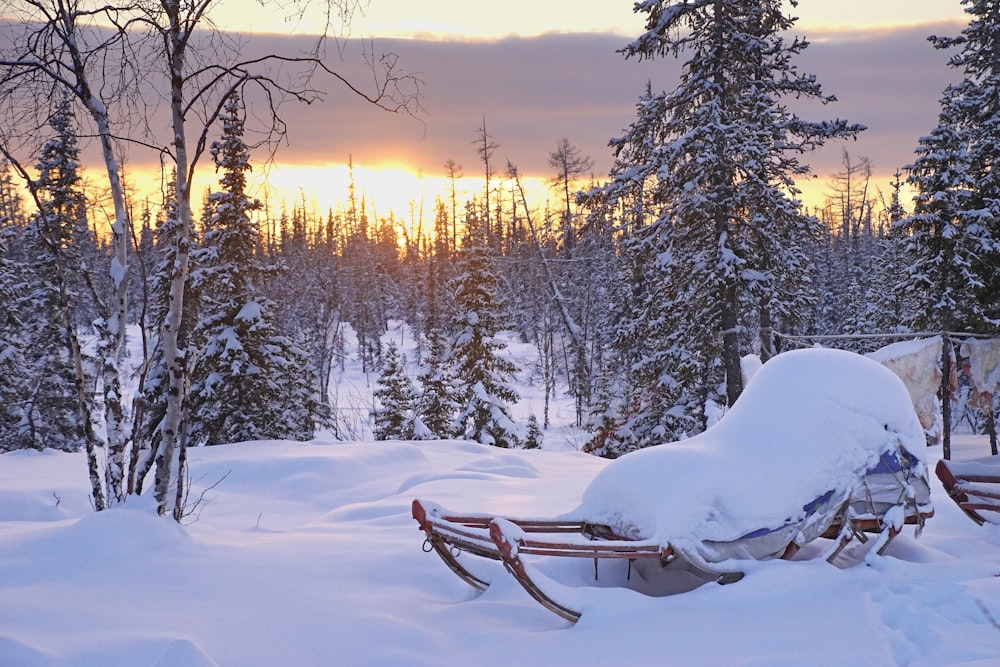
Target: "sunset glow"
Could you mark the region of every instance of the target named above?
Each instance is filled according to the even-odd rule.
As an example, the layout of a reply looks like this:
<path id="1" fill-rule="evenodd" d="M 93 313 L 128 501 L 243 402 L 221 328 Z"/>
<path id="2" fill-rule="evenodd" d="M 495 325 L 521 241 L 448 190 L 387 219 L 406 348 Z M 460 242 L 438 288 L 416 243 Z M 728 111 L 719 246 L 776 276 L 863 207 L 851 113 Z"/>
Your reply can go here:
<path id="1" fill-rule="evenodd" d="M 357 207 L 363 206 L 370 219 L 393 218 L 407 223 L 433 225 L 435 201 L 438 197 L 450 207 L 451 183 L 445 176 L 425 176 L 402 165 L 385 164 L 377 167 L 353 165 L 353 178 Z M 253 180 L 252 195 L 261 199 L 268 198 L 270 206 L 298 207 L 324 215 L 329 211 L 343 210 L 348 206 L 352 169 L 350 165 L 329 163 L 324 165 L 285 165 L 272 167 L 266 174 Z M 465 202 L 475 197 L 481 197 L 486 183 L 482 177 L 463 177 L 456 180 L 456 193 L 460 214 Z M 531 207 L 535 208 L 547 194 L 543 179 L 527 176 L 522 183 Z M 510 198 L 508 183 L 506 198 Z"/>
<path id="2" fill-rule="evenodd" d="M 338 37 L 402 38 L 413 42 L 412 54 L 404 42 L 393 42 L 404 68 L 421 76 L 424 116 L 417 121 L 364 106 L 357 112 L 344 92 L 331 84 L 321 103 L 289 107 L 290 143 L 279 150 L 274 167 L 256 163 L 251 179 L 255 194 L 274 208 L 300 206 L 319 213 L 346 207 L 351 176 L 346 160 L 352 154 L 355 195 L 372 217 L 433 222 L 435 197 L 447 200 L 452 191 L 442 165 L 449 158 L 465 166 L 455 194 L 460 207 L 483 192 L 482 165 L 472 144 L 476 127 L 488 115 L 491 135 L 500 143 L 498 179 L 508 154 L 520 166 L 531 205 L 541 210 L 552 195 L 543 182 L 551 176 L 545 158 L 563 135 L 595 161 L 594 178 L 605 179 L 613 158 L 607 139 L 619 135 L 634 116 L 634 103 L 649 72 L 613 53 L 644 27 L 630 0 L 557 0 L 541 3 L 531 0 L 510 0 L 501 11 L 484 12 L 479 4 L 451 0 L 373 0 L 354 13 Z M 851 149 L 854 154 L 872 157 L 876 180 L 884 190 L 894 171 L 906 164 L 918 137 L 933 123 L 935 99 L 943 87 L 944 58 L 939 58 L 938 79 L 921 83 L 919 98 L 927 103 L 923 111 L 890 87 L 867 92 L 859 82 L 875 67 L 817 55 L 817 62 L 835 74 L 809 67 L 840 100 L 829 109 L 871 127 Z M 863 32 L 944 20 L 963 22 L 964 14 L 958 0 L 845 0 L 835 3 L 804 0 L 790 11 L 801 17 L 796 27 L 814 43 L 813 53 L 829 43 Z M 219 0 L 211 15 L 219 29 L 287 35 L 320 33 L 327 20 L 317 1 L 303 14 L 274 9 L 276 3 Z M 615 34 L 598 55 L 583 65 L 560 50 L 568 41 L 516 61 L 517 44 L 470 62 L 461 59 L 475 51 L 453 50 L 455 45 L 556 33 Z M 818 178 L 798 182 L 807 207 L 820 206 L 827 192 L 826 180 L 839 168 L 839 144 L 807 157 Z M 161 177 L 136 163 L 131 171 L 140 191 L 155 201 Z M 211 164 L 201 164 L 194 186 L 195 199 L 217 183 Z M 894 82 L 907 81 L 906 71 L 873 53 L 868 63 L 891 71 Z M 914 49 L 934 55 L 919 29 Z M 657 70 L 665 88 L 674 80 L 668 70 Z M 914 129 L 900 129 L 900 113 L 905 113 Z M 905 112 L 889 113 L 887 103 L 897 103 Z M 589 74 L 583 79 L 572 68 L 583 66 Z M 891 139 L 874 138 L 887 131 L 897 135 Z M 589 76 L 602 84 L 590 91 Z M 912 64 L 929 73 L 926 61 Z"/>
<path id="3" fill-rule="evenodd" d="M 531 36 L 554 32 L 609 32 L 624 35 L 636 35 L 643 27 L 641 18 L 632 12 L 633 3 L 628 0 L 546 0 L 508 0 L 502 10 L 485 12 L 480 4 L 455 0 L 427 0 L 417 3 L 407 0 L 371 0 L 351 16 L 349 28 L 344 34 L 379 37 L 493 39 L 512 35 Z M 855 30 L 961 19 L 963 15 L 958 1 L 934 0 L 841 0 L 835 3 L 805 0 L 796 7 L 788 7 L 789 12 L 801 17 L 798 26 L 805 30 L 820 28 L 847 28 Z M 227 29 L 249 32 L 274 32 L 291 31 L 310 34 L 321 32 L 326 22 L 319 3 L 314 3 L 305 14 L 282 13 L 240 0 L 227 0 L 215 10 L 216 22 Z"/>

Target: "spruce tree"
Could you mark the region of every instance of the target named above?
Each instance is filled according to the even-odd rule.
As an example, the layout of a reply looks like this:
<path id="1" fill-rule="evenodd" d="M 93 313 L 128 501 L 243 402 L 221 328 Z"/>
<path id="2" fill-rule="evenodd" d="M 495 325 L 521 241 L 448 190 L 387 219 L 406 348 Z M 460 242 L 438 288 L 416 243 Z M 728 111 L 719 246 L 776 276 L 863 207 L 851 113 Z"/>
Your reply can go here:
<path id="1" fill-rule="evenodd" d="M 189 418 L 190 443 L 197 445 L 275 438 L 305 440 L 313 437 L 317 404 L 305 352 L 275 329 L 272 314 L 276 306 L 262 292 L 263 281 L 277 270 L 258 257 L 260 230 L 250 214 L 261 205 L 246 193 L 246 172 L 250 170 L 249 150 L 243 139 L 243 123 L 239 98 L 234 94 L 227 102 L 220 119 L 223 126 L 222 139 L 212 144 L 211 150 L 217 169 L 221 171 L 220 190 L 209 195 L 212 214 L 204 223 L 205 231 L 202 246 L 193 253 L 192 286 L 199 291 L 202 306 L 191 337 L 199 348 L 192 365 Z"/>
<path id="2" fill-rule="evenodd" d="M 454 289 L 456 310 L 451 324 L 456 336 L 452 349 L 454 376 L 461 385 L 459 403 L 461 407 L 455 423 L 455 430 L 465 439 L 506 448 L 517 446 L 519 442 L 516 426 L 510 416 L 509 405 L 519 399 L 510 383 L 516 371 L 514 364 L 500 355 L 505 346 L 496 339 L 501 323 L 501 308 L 498 298 L 498 279 L 486 240 L 488 232 L 483 224 L 473 226 L 458 256 Z"/>
<path id="3" fill-rule="evenodd" d="M 456 380 L 450 374 L 446 345 L 440 330 L 433 329 L 428 332 L 428 350 L 423 369 L 418 378 L 421 389 L 415 407 L 418 418 L 433 438 L 449 438 L 455 435 L 455 418 L 460 409 L 457 394 Z"/>
<path id="4" fill-rule="evenodd" d="M 390 342 L 383 355 L 382 361 L 383 365 L 374 394 L 376 404 L 371 413 L 373 424 L 373 435 L 376 440 L 409 440 L 414 438 L 414 405 L 416 393 L 412 384 L 403 367 L 403 361 L 395 342 Z"/>
<path id="5" fill-rule="evenodd" d="M 78 243 L 84 212 L 75 121 L 69 101 L 62 99 L 48 122 L 56 135 L 43 144 L 36 167 L 39 174 L 32 185 L 39 209 L 29 222 L 24 238 L 32 272 L 17 307 L 22 316 L 23 359 L 31 383 L 23 397 L 22 421 L 19 430 L 19 446 L 75 450 L 87 441 L 93 405 L 86 392 L 94 389 L 82 387 L 83 369 L 76 369 L 72 351 L 80 349 L 75 308 L 83 299 L 82 262 Z"/>
<path id="6" fill-rule="evenodd" d="M 961 82 L 948 86 L 941 99 L 937 126 L 918 144 L 916 160 L 908 168 L 910 184 L 917 188 L 913 214 L 897 223 L 905 236 L 908 267 L 903 293 L 915 301 L 911 324 L 917 328 L 981 330 L 995 326 L 1000 317 L 1000 277 L 995 267 L 1000 263 L 1000 176 L 994 168 L 1000 161 L 1000 97 L 996 94 L 1000 83 L 1000 3 L 996 0 L 962 0 L 972 20 L 957 38 L 931 37 L 935 48 L 959 50 L 948 63 L 963 74 Z"/>
<path id="7" fill-rule="evenodd" d="M 23 292 L 27 289 L 27 266 L 8 257 L 10 229 L 7 217 L 0 220 L 0 453 L 31 444 L 24 436 L 26 409 L 32 389 L 31 375 L 27 362 L 24 329 L 18 305 L 22 303 Z"/>
<path id="8" fill-rule="evenodd" d="M 527 431 L 525 435 L 523 446 L 524 449 L 541 449 L 543 440 L 543 433 L 536 416 L 533 414 L 529 416 L 527 424 Z"/>
<path id="9" fill-rule="evenodd" d="M 791 61 L 808 46 L 803 39 L 785 39 L 795 19 L 783 14 L 780 0 L 651 0 L 635 5 L 648 16 L 646 32 L 622 50 L 625 56 L 642 60 L 686 54 L 679 85 L 671 92 L 655 93 L 648 86 L 639 103 L 637 119 L 622 138 L 611 140 L 617 156 L 610 183 L 592 195 L 593 199 L 624 210 L 627 233 L 625 280 L 635 281 L 629 304 L 623 304 L 618 345 L 628 366 L 636 369 L 630 411 L 644 432 L 633 433 L 643 445 L 706 427 L 713 405 L 734 403 L 742 388 L 741 356 L 751 351 L 746 323 L 766 318 L 778 324 L 797 318 L 811 303 L 808 250 L 819 232 L 819 222 L 801 211 L 794 179 L 809 172 L 799 157 L 830 138 L 853 136 L 863 128 L 843 121 L 807 122 L 792 112 L 783 100 L 797 98 L 830 102 L 813 76 L 801 74 Z"/>

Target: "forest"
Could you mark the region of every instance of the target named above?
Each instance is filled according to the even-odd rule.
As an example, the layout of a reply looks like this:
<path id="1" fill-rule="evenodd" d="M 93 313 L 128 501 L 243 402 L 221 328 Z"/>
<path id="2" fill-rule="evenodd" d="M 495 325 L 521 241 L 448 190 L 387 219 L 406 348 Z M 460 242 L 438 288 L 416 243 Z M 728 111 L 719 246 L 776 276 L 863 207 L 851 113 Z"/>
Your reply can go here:
<path id="1" fill-rule="evenodd" d="M 998 14 L 992 1 L 969 1 L 970 24 L 958 36 L 931 38 L 935 47 L 949 50 L 956 80 L 942 93 L 937 127 L 914 139 L 915 160 L 900 167 L 888 193 L 874 187 L 870 160 L 844 151 L 841 170 L 830 179 L 825 204 L 808 210 L 796 196 L 810 150 L 864 132 L 863 119 L 806 121 L 788 108 L 791 97 L 831 101 L 816 80 L 793 63 L 808 42 L 787 35 L 794 22 L 775 0 L 647 2 L 647 30 L 622 50 L 627 59 L 682 58 L 682 75 L 674 90 L 639 90 L 634 121 L 610 142 L 615 164 L 605 179 L 591 177 L 591 160 L 567 138 L 551 138 L 549 196 L 542 205 L 527 198 L 517 165 L 502 162 L 485 120 L 472 139 L 486 187 L 472 197 L 438 195 L 426 222 L 373 216 L 352 184 L 337 207 L 317 212 L 302 202 L 260 202 L 246 192 L 256 143 L 247 140 L 247 98 L 280 94 L 306 96 L 222 47 L 191 41 L 210 2 L 126 3 L 145 32 L 138 35 L 116 14 L 118 31 L 90 27 L 94 14 L 69 1 L 24 3 L 50 11 L 22 24 L 23 35 L 0 60 L 0 93 L 11 108 L 33 105 L 38 118 L 0 139 L 0 449 L 87 450 L 95 509 L 112 506 L 153 483 L 160 511 L 179 519 L 185 504 L 186 448 L 262 439 L 310 440 L 321 428 L 349 440 L 331 388 L 331 374 L 344 361 L 346 328 L 356 335 L 365 368 L 378 378 L 371 428 L 378 439 L 462 438 L 503 447 L 535 447 L 550 419 L 519 425 L 511 416 L 513 367 L 496 336 L 503 330 L 536 347 L 545 396 L 572 395 L 576 422 L 591 434 L 584 450 L 605 457 L 702 432 L 741 394 L 743 356 L 769 357 L 822 336 L 842 336 L 836 346 L 866 352 L 890 340 L 869 337 L 926 333 L 995 334 L 1000 317 L 1000 183 L 992 172 L 1000 145 Z M 173 131 L 162 201 L 135 200 L 122 180 L 109 121 L 129 108 L 99 96 L 124 91 L 137 53 L 162 66 Z M 375 93 L 359 93 L 375 107 L 407 112 L 415 98 L 408 80 L 389 64 Z M 418 336 L 419 374 L 411 378 L 396 347 L 380 343 L 390 320 L 404 320 Z M 94 186 L 80 156 L 82 118 L 97 128 L 107 182 Z M 218 175 L 217 185 L 192 207 L 191 183 L 198 154 Z M 123 339 L 130 324 L 142 335 L 136 378 L 124 378 Z M 454 184 L 462 176 L 454 158 L 441 156 Z"/>

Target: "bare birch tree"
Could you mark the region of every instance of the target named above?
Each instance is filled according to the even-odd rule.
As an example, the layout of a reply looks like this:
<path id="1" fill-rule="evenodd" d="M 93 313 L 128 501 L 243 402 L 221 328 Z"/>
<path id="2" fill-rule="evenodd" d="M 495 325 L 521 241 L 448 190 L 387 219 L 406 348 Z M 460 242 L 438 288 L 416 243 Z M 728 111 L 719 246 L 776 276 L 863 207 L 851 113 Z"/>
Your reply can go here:
<path id="1" fill-rule="evenodd" d="M 113 259 L 109 270 L 112 286 L 111 302 L 105 304 L 95 325 L 101 355 L 104 407 L 108 448 L 104 481 L 109 504 L 123 501 L 124 459 L 129 440 L 124 413 L 121 376 L 118 364 L 125 341 L 127 309 L 127 283 L 128 217 L 115 140 L 120 129 L 112 121 L 109 111 L 110 100 L 128 99 L 124 86 L 138 78 L 128 53 L 127 25 L 121 22 L 122 11 L 112 6 L 93 7 L 78 0 L 23 0 L 16 3 L 5 2 L 3 14 L 9 19 L 4 26 L 9 44 L 0 61 L 0 95 L 7 100 L 7 113 L 22 119 L 23 125 L 30 128 L 38 125 L 23 122 L 24 113 L 47 113 L 51 102 L 67 94 L 75 98 L 86 110 L 96 129 L 114 210 L 110 230 L 113 240 Z M 103 495 L 94 488 L 94 501 L 96 509 L 103 509 Z M 11 141 L 18 143 L 16 135 L 6 135 L 5 150 L 12 150 Z M 87 442 L 88 449 L 98 444 Z"/>
<path id="2" fill-rule="evenodd" d="M 159 513 L 181 518 L 184 480 L 173 469 L 183 442 L 182 429 L 189 354 L 177 344 L 184 304 L 184 287 L 187 280 L 192 227 L 191 184 L 210 129 L 229 98 L 235 93 L 261 101 L 264 139 L 273 148 L 287 133 L 278 108 L 286 101 L 312 102 L 323 97 L 315 83 L 326 76 L 375 106 L 392 111 L 416 112 L 419 104 L 419 80 L 400 72 L 396 55 L 364 53 L 372 78 L 364 90 L 326 64 L 324 45 L 338 23 L 348 25 L 353 12 L 365 4 L 356 0 L 261 0 L 262 5 L 303 15 L 315 9 L 326 19 L 326 28 L 307 54 L 244 56 L 245 41 L 222 32 L 211 18 L 219 0 L 134 0 L 95 9 L 82 0 L 24 0 L 4 8 L 16 19 L 8 34 L 9 52 L 1 61 L 0 92 L 26 91 L 38 101 L 60 88 L 70 91 L 88 111 L 97 129 L 115 206 L 113 232 L 118 249 L 110 271 L 116 288 L 114 313 L 103 323 L 108 335 L 119 336 L 102 352 L 117 358 L 124 337 L 127 233 L 127 214 L 120 175 L 121 158 L 114 153 L 116 138 L 147 146 L 160 145 L 175 169 L 175 206 L 179 227 L 164 319 L 158 337 L 168 373 L 167 405 L 161 431 L 154 486 Z M 121 488 L 125 446 L 122 413 L 111 404 L 122 394 L 112 375 L 117 375 L 117 366 L 105 363 L 105 398 L 110 442 L 108 459 L 116 490 Z M 122 109 L 145 100 L 157 108 L 164 99 L 169 110 L 168 141 L 159 141 L 148 128 L 133 131 L 126 123 L 115 123 L 110 109 Z M 6 97 L 7 113 L 16 113 L 15 104 Z M 176 483 L 173 504 L 169 492 Z"/>

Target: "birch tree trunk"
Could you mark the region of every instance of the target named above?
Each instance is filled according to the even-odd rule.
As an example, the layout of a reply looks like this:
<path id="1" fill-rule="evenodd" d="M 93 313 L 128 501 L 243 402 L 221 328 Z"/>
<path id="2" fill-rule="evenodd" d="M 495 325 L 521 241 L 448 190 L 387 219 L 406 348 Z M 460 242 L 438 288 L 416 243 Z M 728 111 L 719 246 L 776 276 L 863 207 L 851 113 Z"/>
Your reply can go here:
<path id="1" fill-rule="evenodd" d="M 128 218 L 123 187 L 118 164 L 113 149 L 111 124 L 107 107 L 91 86 L 86 61 L 77 36 L 77 20 L 79 13 L 74 2 L 68 7 L 60 3 L 60 10 L 55 19 L 61 24 L 63 41 L 72 65 L 71 71 L 75 81 L 73 91 L 86 108 L 96 125 L 115 215 L 111 228 L 113 239 L 113 255 L 110 273 L 113 289 L 112 303 L 107 306 L 95 326 L 99 339 L 98 348 L 101 355 L 104 405 L 107 434 L 107 451 L 104 480 L 109 505 L 120 503 L 125 499 L 124 483 L 125 475 L 124 455 L 129 441 L 122 399 L 122 387 L 119 363 L 126 335 L 127 304 L 127 278 Z"/>
<path id="2" fill-rule="evenodd" d="M 162 4 L 169 21 L 165 37 L 170 78 L 170 95 L 171 121 L 176 169 L 176 192 L 177 214 L 180 227 L 176 240 L 176 257 L 170 284 L 167 313 L 161 328 L 161 341 L 167 372 L 168 389 L 166 413 L 162 421 L 160 446 L 157 454 L 154 490 L 159 514 L 164 515 L 170 510 L 175 519 L 179 519 L 183 509 L 176 506 L 176 498 L 184 497 L 179 487 L 174 491 L 175 507 L 169 508 L 171 483 L 176 450 L 183 442 L 181 430 L 188 373 L 185 351 L 179 348 L 178 341 L 184 305 L 184 294 L 189 266 L 191 225 L 190 190 L 190 169 L 185 131 L 184 106 L 184 61 L 188 38 L 181 23 L 180 8 L 177 0 L 163 0 Z M 179 473 L 176 480 L 178 487 L 184 483 Z"/>

